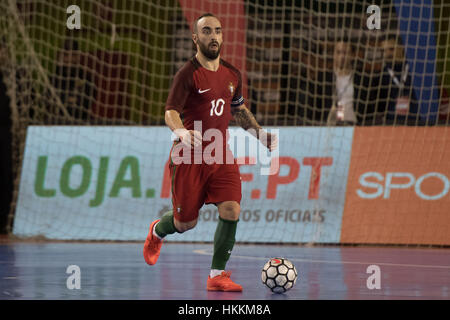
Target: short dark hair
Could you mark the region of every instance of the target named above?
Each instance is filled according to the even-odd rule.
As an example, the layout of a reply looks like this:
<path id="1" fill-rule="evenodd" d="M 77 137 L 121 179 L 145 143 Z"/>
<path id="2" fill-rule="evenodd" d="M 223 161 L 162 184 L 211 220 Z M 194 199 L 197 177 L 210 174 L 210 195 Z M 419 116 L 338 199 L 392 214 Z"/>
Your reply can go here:
<path id="1" fill-rule="evenodd" d="M 193 33 L 197 34 L 198 33 L 197 26 L 199 20 L 205 17 L 213 17 L 217 19 L 218 19 L 214 14 L 207 12 L 209 13 L 205 13 L 200 16 L 194 21 L 193 26 Z"/>

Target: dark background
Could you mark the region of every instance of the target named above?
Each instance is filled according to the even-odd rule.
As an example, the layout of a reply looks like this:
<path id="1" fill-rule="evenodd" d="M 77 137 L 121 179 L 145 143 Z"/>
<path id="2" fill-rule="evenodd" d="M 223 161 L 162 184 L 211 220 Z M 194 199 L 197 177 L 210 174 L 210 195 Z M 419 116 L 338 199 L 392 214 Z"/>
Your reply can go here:
<path id="1" fill-rule="evenodd" d="M 0 71 L 0 185 L 1 183 L 0 192 L 0 234 L 5 234 L 8 216 L 10 209 L 10 205 L 12 200 L 13 186 L 11 143 L 11 118 L 10 101 L 6 91 L 6 87 L 3 80 L 3 75 Z"/>

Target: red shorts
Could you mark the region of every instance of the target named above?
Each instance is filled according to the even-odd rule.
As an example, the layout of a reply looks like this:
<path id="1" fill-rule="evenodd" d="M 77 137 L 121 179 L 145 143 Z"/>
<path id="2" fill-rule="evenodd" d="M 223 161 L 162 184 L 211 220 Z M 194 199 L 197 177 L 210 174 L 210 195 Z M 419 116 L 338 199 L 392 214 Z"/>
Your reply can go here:
<path id="1" fill-rule="evenodd" d="M 240 203 L 241 199 L 241 179 L 239 170 L 239 166 L 235 163 L 233 164 L 182 164 L 176 165 L 171 162 L 169 166 L 172 185 L 172 201 L 175 219 L 182 222 L 188 222 L 197 219 L 201 207 L 205 204 L 214 204 L 226 201 L 235 201 Z"/>

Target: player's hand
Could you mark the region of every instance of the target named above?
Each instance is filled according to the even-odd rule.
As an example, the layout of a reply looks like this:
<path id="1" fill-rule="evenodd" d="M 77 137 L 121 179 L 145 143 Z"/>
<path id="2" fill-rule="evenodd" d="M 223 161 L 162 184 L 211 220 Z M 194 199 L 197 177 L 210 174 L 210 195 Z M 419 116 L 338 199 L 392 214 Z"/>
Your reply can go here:
<path id="1" fill-rule="evenodd" d="M 262 144 L 267 147 L 270 152 L 271 152 L 276 149 L 277 149 L 278 145 L 278 138 L 276 134 L 267 132 L 265 130 L 261 130 L 260 132 L 259 139 Z"/>
<path id="2" fill-rule="evenodd" d="M 174 132 L 180 139 L 183 144 L 190 147 L 197 147 L 201 145 L 202 143 L 202 136 L 200 132 L 199 131 L 183 129 L 176 129 Z"/>

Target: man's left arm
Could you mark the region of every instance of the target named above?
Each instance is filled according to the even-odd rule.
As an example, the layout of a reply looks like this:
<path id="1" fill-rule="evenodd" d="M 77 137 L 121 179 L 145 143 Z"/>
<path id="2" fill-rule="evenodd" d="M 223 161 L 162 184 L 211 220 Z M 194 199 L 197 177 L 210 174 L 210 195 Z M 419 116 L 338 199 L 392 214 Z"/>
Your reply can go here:
<path id="1" fill-rule="evenodd" d="M 272 133 L 266 132 L 258 123 L 253 115 L 243 103 L 242 105 L 232 108 L 232 114 L 234 117 L 234 119 L 239 126 L 253 135 L 265 146 L 271 151 L 275 150 L 278 145 L 278 139 L 276 135 Z"/>

